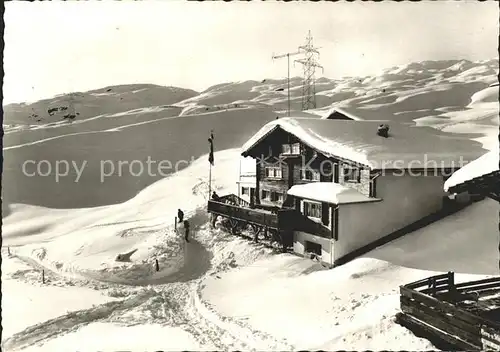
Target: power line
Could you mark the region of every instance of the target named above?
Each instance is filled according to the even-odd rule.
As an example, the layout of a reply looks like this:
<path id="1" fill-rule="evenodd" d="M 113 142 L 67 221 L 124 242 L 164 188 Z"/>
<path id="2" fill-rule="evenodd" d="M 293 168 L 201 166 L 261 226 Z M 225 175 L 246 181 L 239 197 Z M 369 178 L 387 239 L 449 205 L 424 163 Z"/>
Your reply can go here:
<path id="1" fill-rule="evenodd" d="M 315 71 L 317 67 L 322 69 L 324 73 L 324 68 L 318 62 L 316 57 L 319 57 L 318 47 L 314 47 L 312 43 L 313 39 L 310 31 L 309 30 L 305 45 L 299 47 L 299 49 L 303 51 L 305 55 L 305 58 L 296 60 L 294 61 L 303 65 L 303 69 L 304 75 L 303 81 L 302 110 L 312 109 L 316 108 L 315 85 Z"/>
<path id="2" fill-rule="evenodd" d="M 288 65 L 287 84 L 287 90 L 288 98 L 287 102 L 288 102 L 287 116 L 290 116 L 290 56 L 292 56 L 297 55 L 302 53 L 302 52 L 299 48 L 299 51 L 286 53 L 284 54 L 278 55 L 274 55 L 272 56 L 273 60 L 276 59 L 287 57 Z"/>

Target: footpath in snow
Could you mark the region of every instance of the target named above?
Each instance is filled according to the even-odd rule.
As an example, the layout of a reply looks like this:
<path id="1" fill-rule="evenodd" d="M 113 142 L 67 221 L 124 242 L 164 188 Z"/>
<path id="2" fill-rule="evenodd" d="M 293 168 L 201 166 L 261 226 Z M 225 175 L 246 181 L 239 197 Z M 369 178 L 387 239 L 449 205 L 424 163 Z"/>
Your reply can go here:
<path id="1" fill-rule="evenodd" d="M 164 278 L 179 272 L 182 268 L 192 266 L 186 262 L 186 252 L 194 248 L 185 246 L 182 225 L 176 231 L 174 223 L 178 208 L 183 208 L 193 230 L 207 222 L 208 218 L 204 210 L 208 194 L 208 180 L 197 175 L 206 175 L 207 163 L 206 158 L 202 157 L 191 164 L 191 166 L 146 188 L 135 197 L 121 204 L 87 209 L 64 210 L 50 209 L 25 205 L 15 205 L 11 207 L 11 214 L 3 220 L 3 247 L 10 246 L 19 257 L 28 258 L 61 274 L 72 277 L 91 278 L 109 282 L 135 284 L 159 283 Z M 234 188 L 238 170 L 232 166 L 238 161 L 238 150 L 217 153 L 218 167 L 214 168 L 213 179 L 214 189 L 224 193 L 224 187 Z M 128 262 L 115 261 L 117 255 L 136 250 Z M 208 256 L 203 247 L 198 246 L 193 256 L 199 260 Z M 158 260 L 160 270 L 156 272 L 156 260 Z"/>
<path id="2" fill-rule="evenodd" d="M 486 199 L 468 207 L 457 213 L 377 249 L 345 265 L 329 270 L 323 270 L 311 261 L 289 255 L 277 255 L 259 260 L 248 266 L 240 267 L 203 280 L 201 293 L 203 302 L 221 315 L 232 321 L 266 332 L 276 337 L 285 339 L 297 349 L 354 350 L 414 349 L 424 350 L 433 349 L 428 341 L 416 338 L 411 332 L 394 323 L 394 316 L 399 310 L 399 285 L 438 273 L 456 271 L 457 281 L 471 280 L 498 274 L 497 262 L 498 252 L 498 204 L 492 200 Z"/>
<path id="3" fill-rule="evenodd" d="M 206 156 L 188 168 L 147 188 L 130 201 L 114 206 L 66 211 L 19 205 L 12 206 L 10 215 L 4 220 L 4 246 L 8 247 L 13 255 L 3 263 L 11 268 L 4 271 L 4 292 L 7 297 L 3 325 L 9 327 L 3 336 L 2 345 L 5 350 L 35 349 L 56 350 L 78 349 L 91 333 L 99 329 L 99 349 L 105 346 L 126 346 L 126 341 L 132 342 L 127 347 L 166 349 L 214 350 L 235 349 L 244 350 L 267 349 L 282 349 L 288 346 L 265 334 L 259 338 L 256 331 L 244 328 L 232 329 L 222 323 L 201 304 L 197 294 L 201 278 L 232 267 L 236 255 L 240 265 L 246 265 L 269 252 L 263 248 L 253 248 L 248 242 L 209 228 L 207 215 L 204 210 L 208 190 L 206 179 L 198 177 L 206 167 Z M 231 172 L 240 155 L 236 149 L 217 153 L 218 168 L 213 171 L 213 186 L 220 194 L 232 189 L 237 175 Z M 192 229 L 192 240 L 186 245 L 181 234 L 175 231 L 172 221 L 181 203 Z M 132 344 L 133 336 L 139 341 L 146 335 L 162 332 L 160 336 L 172 336 L 172 340 L 166 342 L 158 337 Z M 115 262 L 116 255 L 137 249 L 128 263 Z M 45 307 L 37 314 L 31 314 L 39 303 Z M 130 338 L 117 342 L 119 334 L 127 334 Z M 159 260 L 160 272 L 154 270 L 155 258 Z M 25 305 L 26 300 L 34 300 L 36 305 Z M 41 283 L 42 269 L 45 275 L 45 284 Z M 52 291 L 60 291 L 60 295 L 47 294 Z M 26 310 L 15 310 L 23 305 Z M 58 298 L 64 293 L 66 300 Z"/>
<path id="4" fill-rule="evenodd" d="M 190 167 L 149 187 L 128 202 L 107 207 L 64 211 L 17 205 L 4 221 L 4 246 L 9 246 L 17 258 L 5 258 L 3 265 L 3 282 L 4 332 L 2 343 L 4 350 L 57 350 L 79 349 L 93 335 L 95 343 L 86 345 L 97 349 L 226 350 L 316 350 L 397 349 L 424 350 L 433 349 L 429 342 L 417 337 L 392 321 L 399 308 L 398 285 L 439 272 L 451 270 L 458 272 L 457 281 L 497 274 L 497 204 L 486 199 L 440 221 L 377 249 L 341 267 L 327 271 L 316 262 L 289 254 L 273 254 L 269 249 L 209 227 L 205 209 L 208 180 L 198 177 L 206 170 L 207 160 L 204 156 Z M 213 186 L 221 194 L 234 192 L 237 175 L 238 149 L 216 153 L 217 166 L 213 170 Z M 173 227 L 173 220 L 178 207 L 182 207 L 192 225 L 192 242 L 187 245 Z M 129 263 L 115 262 L 115 255 L 137 249 Z M 46 284 L 40 284 L 40 272 L 46 270 Z M 155 272 L 154 259 L 159 259 L 161 271 Z"/>

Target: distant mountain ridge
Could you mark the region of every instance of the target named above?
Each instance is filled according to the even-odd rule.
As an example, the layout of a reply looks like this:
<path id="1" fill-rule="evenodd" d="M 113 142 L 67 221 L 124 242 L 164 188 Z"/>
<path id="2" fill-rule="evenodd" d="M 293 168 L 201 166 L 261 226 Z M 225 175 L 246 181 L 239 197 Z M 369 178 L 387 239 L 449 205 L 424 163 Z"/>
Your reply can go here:
<path id="1" fill-rule="evenodd" d="M 126 85 L 110 86 L 85 92 L 76 92 L 65 94 L 28 104 L 22 103 L 5 105 L 4 110 L 4 125 L 19 124 L 39 125 L 58 122 L 66 118 L 73 120 L 81 120 L 103 114 L 109 114 L 154 106 L 169 105 L 200 94 L 193 90 L 175 87 L 167 87 L 150 84 L 130 84 Z"/>
<path id="2" fill-rule="evenodd" d="M 126 201 L 151 184 L 162 178 L 161 174 L 133 176 L 126 168 L 122 176 L 116 170 L 111 177 L 101 180 L 101 161 L 110 160 L 116 164 L 122 161 L 167 160 L 173 165 L 186 166 L 186 161 L 208 153 L 207 139 L 211 129 L 215 131 L 215 151 L 240 147 L 265 124 L 287 115 L 287 79 L 264 79 L 217 84 L 201 92 L 173 87 L 165 87 L 149 84 L 137 84 L 107 87 L 83 93 L 71 93 L 29 104 L 6 105 L 4 120 L 4 163 L 2 196 L 6 204 L 21 203 L 60 208 L 74 208 L 98 206 Z M 302 80 L 298 76 L 290 80 L 291 116 L 320 118 L 331 113 L 335 107 L 365 120 L 384 120 L 405 122 L 411 125 L 428 126 L 447 132 L 461 134 L 463 138 L 476 140 L 490 150 L 498 147 L 498 68 L 498 60 L 471 62 L 464 60 L 451 60 L 408 64 L 386 69 L 373 76 L 336 79 L 318 78 L 316 82 L 316 109 L 301 112 L 302 94 Z M 75 170 L 70 169 L 69 175 L 56 181 L 53 177 L 27 177 L 20 166 L 27 160 L 38 161 L 42 159 L 54 164 L 60 160 L 87 165 L 77 183 Z"/>
<path id="3" fill-rule="evenodd" d="M 61 95 L 29 104 L 9 104 L 4 107 L 4 125 L 42 125 L 64 121 L 81 120 L 103 114 L 113 114 L 140 109 L 172 105 L 181 109 L 182 114 L 193 114 L 238 108 L 267 108 L 279 112 L 287 109 L 287 79 L 264 79 L 216 84 L 201 92 L 177 87 L 168 87 L 151 84 L 133 84 L 110 86 L 85 92 L 77 92 Z M 322 76 L 316 80 L 316 99 L 317 111 L 310 111 L 314 114 L 321 114 L 335 106 L 362 109 L 377 105 L 384 105 L 379 113 L 387 113 L 390 119 L 395 112 L 427 109 L 434 110 L 440 104 L 447 106 L 466 106 L 471 95 L 480 90 L 498 81 L 498 58 L 473 62 L 466 60 L 449 60 L 416 62 L 384 69 L 378 75 L 361 77 L 347 77 L 340 79 L 330 79 Z M 301 111 L 302 93 L 302 78 L 293 76 L 290 81 L 291 108 L 295 111 Z M 455 90 L 454 94 L 446 97 L 447 102 L 438 99 L 428 102 L 417 90 L 424 88 L 431 94 L 451 89 Z M 409 99 L 398 96 L 402 92 L 408 92 Z"/>

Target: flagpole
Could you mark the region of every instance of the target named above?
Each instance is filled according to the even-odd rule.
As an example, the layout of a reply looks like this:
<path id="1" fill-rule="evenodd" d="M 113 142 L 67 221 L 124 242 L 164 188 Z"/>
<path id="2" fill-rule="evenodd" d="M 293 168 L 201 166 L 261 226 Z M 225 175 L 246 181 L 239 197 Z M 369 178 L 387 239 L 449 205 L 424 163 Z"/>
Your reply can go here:
<path id="1" fill-rule="evenodd" d="M 213 142 L 214 138 L 213 134 L 213 130 L 211 130 L 209 139 L 208 140 L 210 145 L 209 164 L 209 177 L 208 196 L 208 200 L 210 200 L 211 194 L 211 171 L 214 160 L 213 149 Z"/>
<path id="2" fill-rule="evenodd" d="M 239 174 L 237 186 L 238 190 L 238 196 L 240 199 L 241 195 L 241 190 L 240 192 L 241 186 L 241 181 L 242 183 L 241 176 L 241 160 L 242 162 L 241 157 L 240 155 L 239 162 Z"/>
<path id="3" fill-rule="evenodd" d="M 210 162 L 209 171 L 209 186 L 208 199 L 210 199 L 211 189 L 211 173 L 212 165 Z"/>

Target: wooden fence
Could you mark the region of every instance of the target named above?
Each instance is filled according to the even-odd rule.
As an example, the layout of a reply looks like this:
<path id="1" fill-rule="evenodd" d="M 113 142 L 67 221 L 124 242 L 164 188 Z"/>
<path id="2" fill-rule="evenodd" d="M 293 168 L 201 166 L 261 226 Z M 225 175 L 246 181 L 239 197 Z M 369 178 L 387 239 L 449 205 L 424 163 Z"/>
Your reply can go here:
<path id="1" fill-rule="evenodd" d="M 219 202 L 241 206 L 247 207 L 251 206 L 249 202 L 234 194 L 229 194 L 221 197 L 220 198 Z"/>
<path id="2" fill-rule="evenodd" d="M 500 325 L 499 308 L 495 311 L 489 310 L 486 301 L 481 301 L 480 298 L 488 295 L 492 296 L 496 293 L 500 293 L 500 277 L 455 284 L 454 273 L 450 273 L 434 276 L 415 282 L 400 287 L 400 300 L 402 313 L 398 314 L 397 319 L 398 323 L 408 328 L 420 336 L 427 338 L 438 347 L 466 350 L 500 350 Z"/>

